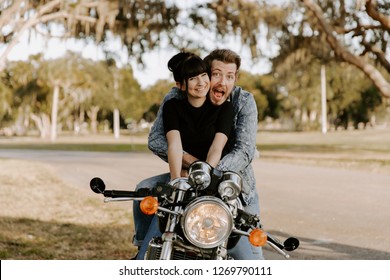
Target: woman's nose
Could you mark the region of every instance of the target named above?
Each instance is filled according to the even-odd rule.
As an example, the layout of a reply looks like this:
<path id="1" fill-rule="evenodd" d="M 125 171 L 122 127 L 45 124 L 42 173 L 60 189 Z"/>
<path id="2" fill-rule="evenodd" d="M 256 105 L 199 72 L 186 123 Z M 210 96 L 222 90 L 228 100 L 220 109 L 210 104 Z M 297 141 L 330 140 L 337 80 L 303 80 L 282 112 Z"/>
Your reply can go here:
<path id="1" fill-rule="evenodd" d="M 200 77 L 197 78 L 197 83 L 200 85 L 204 85 L 206 82 L 204 78 Z"/>

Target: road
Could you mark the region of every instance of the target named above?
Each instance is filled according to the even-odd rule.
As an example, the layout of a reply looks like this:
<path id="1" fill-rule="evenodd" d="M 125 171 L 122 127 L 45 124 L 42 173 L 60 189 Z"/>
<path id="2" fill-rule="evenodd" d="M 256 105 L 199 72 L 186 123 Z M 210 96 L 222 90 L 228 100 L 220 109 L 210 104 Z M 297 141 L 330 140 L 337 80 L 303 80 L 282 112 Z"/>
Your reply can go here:
<path id="1" fill-rule="evenodd" d="M 266 230 L 282 240 L 289 236 L 296 236 L 301 242 L 300 248 L 290 254 L 292 259 L 348 259 L 353 260 L 390 259 L 390 175 L 340 169 L 279 163 L 257 159 L 253 162 L 260 199 L 263 226 Z M 125 189 L 133 189 L 139 180 L 167 171 L 167 165 L 155 156 L 148 153 L 116 153 L 16 150 L 0 150 L 0 158 L 16 158 L 43 162 L 49 164 L 64 181 L 82 187 L 88 187 L 90 178 L 97 176 L 103 178 L 108 188 Z M 265 253 L 267 259 L 283 259 L 267 247 Z"/>

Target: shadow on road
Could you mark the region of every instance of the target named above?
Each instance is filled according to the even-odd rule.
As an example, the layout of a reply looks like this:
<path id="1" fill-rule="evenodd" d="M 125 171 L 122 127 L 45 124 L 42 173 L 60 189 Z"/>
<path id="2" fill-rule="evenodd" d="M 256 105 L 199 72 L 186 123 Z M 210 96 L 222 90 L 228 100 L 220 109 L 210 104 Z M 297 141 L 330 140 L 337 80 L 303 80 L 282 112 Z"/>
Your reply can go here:
<path id="1" fill-rule="evenodd" d="M 294 236 L 299 239 L 300 245 L 298 249 L 289 253 L 290 259 L 301 260 L 390 260 L 390 252 L 383 251 L 354 246 L 328 241 L 317 240 L 304 237 Z M 264 249 L 264 255 L 267 260 L 281 260 L 285 258 L 278 254 L 270 247 L 266 246 Z M 290 236 L 278 231 L 267 231 L 271 234 L 283 241 Z"/>

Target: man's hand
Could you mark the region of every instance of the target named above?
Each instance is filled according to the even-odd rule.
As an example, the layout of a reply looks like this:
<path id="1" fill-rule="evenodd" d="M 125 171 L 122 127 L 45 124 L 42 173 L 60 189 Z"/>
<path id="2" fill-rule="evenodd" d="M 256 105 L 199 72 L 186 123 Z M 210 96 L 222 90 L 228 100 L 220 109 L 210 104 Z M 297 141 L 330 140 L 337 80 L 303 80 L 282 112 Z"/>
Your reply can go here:
<path id="1" fill-rule="evenodd" d="M 181 177 L 186 177 L 184 178 L 188 177 L 189 173 L 188 174 L 188 169 L 182 169 L 181 172 Z"/>

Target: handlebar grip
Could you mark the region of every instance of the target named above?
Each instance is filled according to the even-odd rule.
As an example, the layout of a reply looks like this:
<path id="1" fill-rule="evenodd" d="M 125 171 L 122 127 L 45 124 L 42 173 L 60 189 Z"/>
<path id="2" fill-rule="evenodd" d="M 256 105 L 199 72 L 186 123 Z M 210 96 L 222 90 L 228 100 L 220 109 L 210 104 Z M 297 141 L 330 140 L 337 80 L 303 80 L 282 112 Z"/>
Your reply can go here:
<path id="1" fill-rule="evenodd" d="M 279 240 L 268 233 L 267 234 L 267 240 L 269 241 L 279 248 L 283 250 L 284 248 L 284 246 Z"/>
<path id="2" fill-rule="evenodd" d="M 111 198 L 127 197 L 131 198 L 133 197 L 137 197 L 139 196 L 137 192 L 133 191 L 129 191 L 111 190 L 107 190 L 102 194 L 106 197 L 113 197 Z"/>

